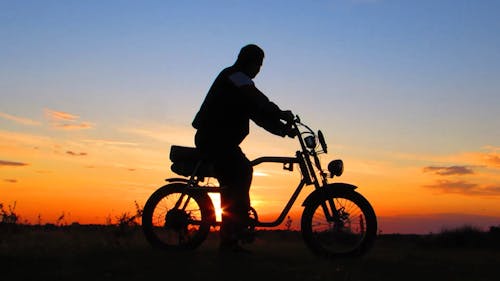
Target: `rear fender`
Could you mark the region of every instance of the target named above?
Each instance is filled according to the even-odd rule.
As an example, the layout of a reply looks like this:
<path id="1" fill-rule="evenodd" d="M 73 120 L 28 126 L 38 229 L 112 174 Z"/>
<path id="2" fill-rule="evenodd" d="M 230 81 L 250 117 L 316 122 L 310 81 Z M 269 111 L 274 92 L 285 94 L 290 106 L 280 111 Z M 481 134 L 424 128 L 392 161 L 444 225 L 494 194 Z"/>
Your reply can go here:
<path id="1" fill-rule="evenodd" d="M 301 206 L 306 206 L 317 200 L 320 200 L 320 198 L 324 198 L 326 196 L 331 197 L 332 195 L 345 193 L 346 192 L 351 192 L 357 188 L 357 186 L 345 183 L 332 183 L 324 186 L 318 189 L 317 189 L 310 194 L 308 196 L 304 201 Z"/>
<path id="2" fill-rule="evenodd" d="M 182 182 L 186 183 L 190 181 L 186 178 L 168 178 L 164 180 L 167 182 L 172 182 L 170 183 L 178 182 Z"/>

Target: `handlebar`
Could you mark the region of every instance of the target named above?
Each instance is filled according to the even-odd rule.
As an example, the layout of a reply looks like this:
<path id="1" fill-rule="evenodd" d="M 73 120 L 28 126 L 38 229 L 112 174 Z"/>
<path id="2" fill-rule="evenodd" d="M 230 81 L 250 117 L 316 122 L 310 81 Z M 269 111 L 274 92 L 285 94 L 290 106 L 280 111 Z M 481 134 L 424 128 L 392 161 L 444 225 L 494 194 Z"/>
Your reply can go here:
<path id="1" fill-rule="evenodd" d="M 307 148 L 313 150 L 316 148 L 316 140 L 318 140 L 323 152 L 327 154 L 327 145 L 323 133 L 319 129 L 316 135 L 315 131 L 301 121 L 299 115 L 295 115 L 294 119 L 291 124 L 292 128 L 296 131 L 296 135 L 299 137 L 299 141 L 303 149 Z M 304 128 L 305 130 L 300 131 L 300 128 Z M 305 134 L 309 135 L 305 137 L 302 136 Z"/>

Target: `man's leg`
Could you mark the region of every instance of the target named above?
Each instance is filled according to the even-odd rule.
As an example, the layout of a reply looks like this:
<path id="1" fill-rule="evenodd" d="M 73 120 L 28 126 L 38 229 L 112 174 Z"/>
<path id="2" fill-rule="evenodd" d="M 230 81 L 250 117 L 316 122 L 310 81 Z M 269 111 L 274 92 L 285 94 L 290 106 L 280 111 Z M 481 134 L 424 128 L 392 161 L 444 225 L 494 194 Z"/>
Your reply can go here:
<path id="1" fill-rule="evenodd" d="M 252 179 L 253 169 L 250 162 L 242 152 L 240 148 L 235 148 L 219 156 L 216 165 L 216 171 L 220 184 L 224 188 L 221 194 L 221 206 L 223 210 L 222 219 L 222 223 L 220 231 L 221 239 L 221 243 L 232 244 L 237 244 L 239 236 L 246 228 L 248 223 L 248 212 L 250 205 L 249 191 Z"/>

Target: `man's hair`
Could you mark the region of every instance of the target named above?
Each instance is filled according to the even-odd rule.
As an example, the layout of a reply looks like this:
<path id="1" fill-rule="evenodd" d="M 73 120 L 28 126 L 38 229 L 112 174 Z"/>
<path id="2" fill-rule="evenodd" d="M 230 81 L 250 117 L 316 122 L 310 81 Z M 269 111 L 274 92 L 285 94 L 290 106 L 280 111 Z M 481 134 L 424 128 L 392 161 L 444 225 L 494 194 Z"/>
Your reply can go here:
<path id="1" fill-rule="evenodd" d="M 236 63 L 240 65 L 245 65 L 249 63 L 250 62 L 258 61 L 262 61 L 264 57 L 264 52 L 261 48 L 254 44 L 249 44 L 241 48 Z"/>

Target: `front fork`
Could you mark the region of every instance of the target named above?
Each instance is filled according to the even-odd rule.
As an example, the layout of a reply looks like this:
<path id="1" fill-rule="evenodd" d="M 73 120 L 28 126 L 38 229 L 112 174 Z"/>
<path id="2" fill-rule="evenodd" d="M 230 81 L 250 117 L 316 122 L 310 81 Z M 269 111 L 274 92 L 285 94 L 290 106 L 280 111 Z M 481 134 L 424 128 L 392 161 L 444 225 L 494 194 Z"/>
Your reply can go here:
<path id="1" fill-rule="evenodd" d="M 181 195 L 177 201 L 174 207 L 174 209 L 176 209 L 185 210 L 188 204 L 191 197 L 190 195 L 186 194 L 186 192 L 182 192 Z M 187 198 L 187 200 L 183 201 L 186 196 Z M 182 202 L 184 201 L 184 203 Z M 182 204 L 182 208 L 181 206 Z"/>
<path id="2" fill-rule="evenodd" d="M 342 209 L 344 208 L 341 208 L 337 209 L 337 207 L 333 199 L 330 198 L 321 204 L 321 206 L 325 215 L 326 219 L 329 223 L 333 223 L 333 229 L 338 230 L 343 228 L 344 226 L 345 215 Z"/>

